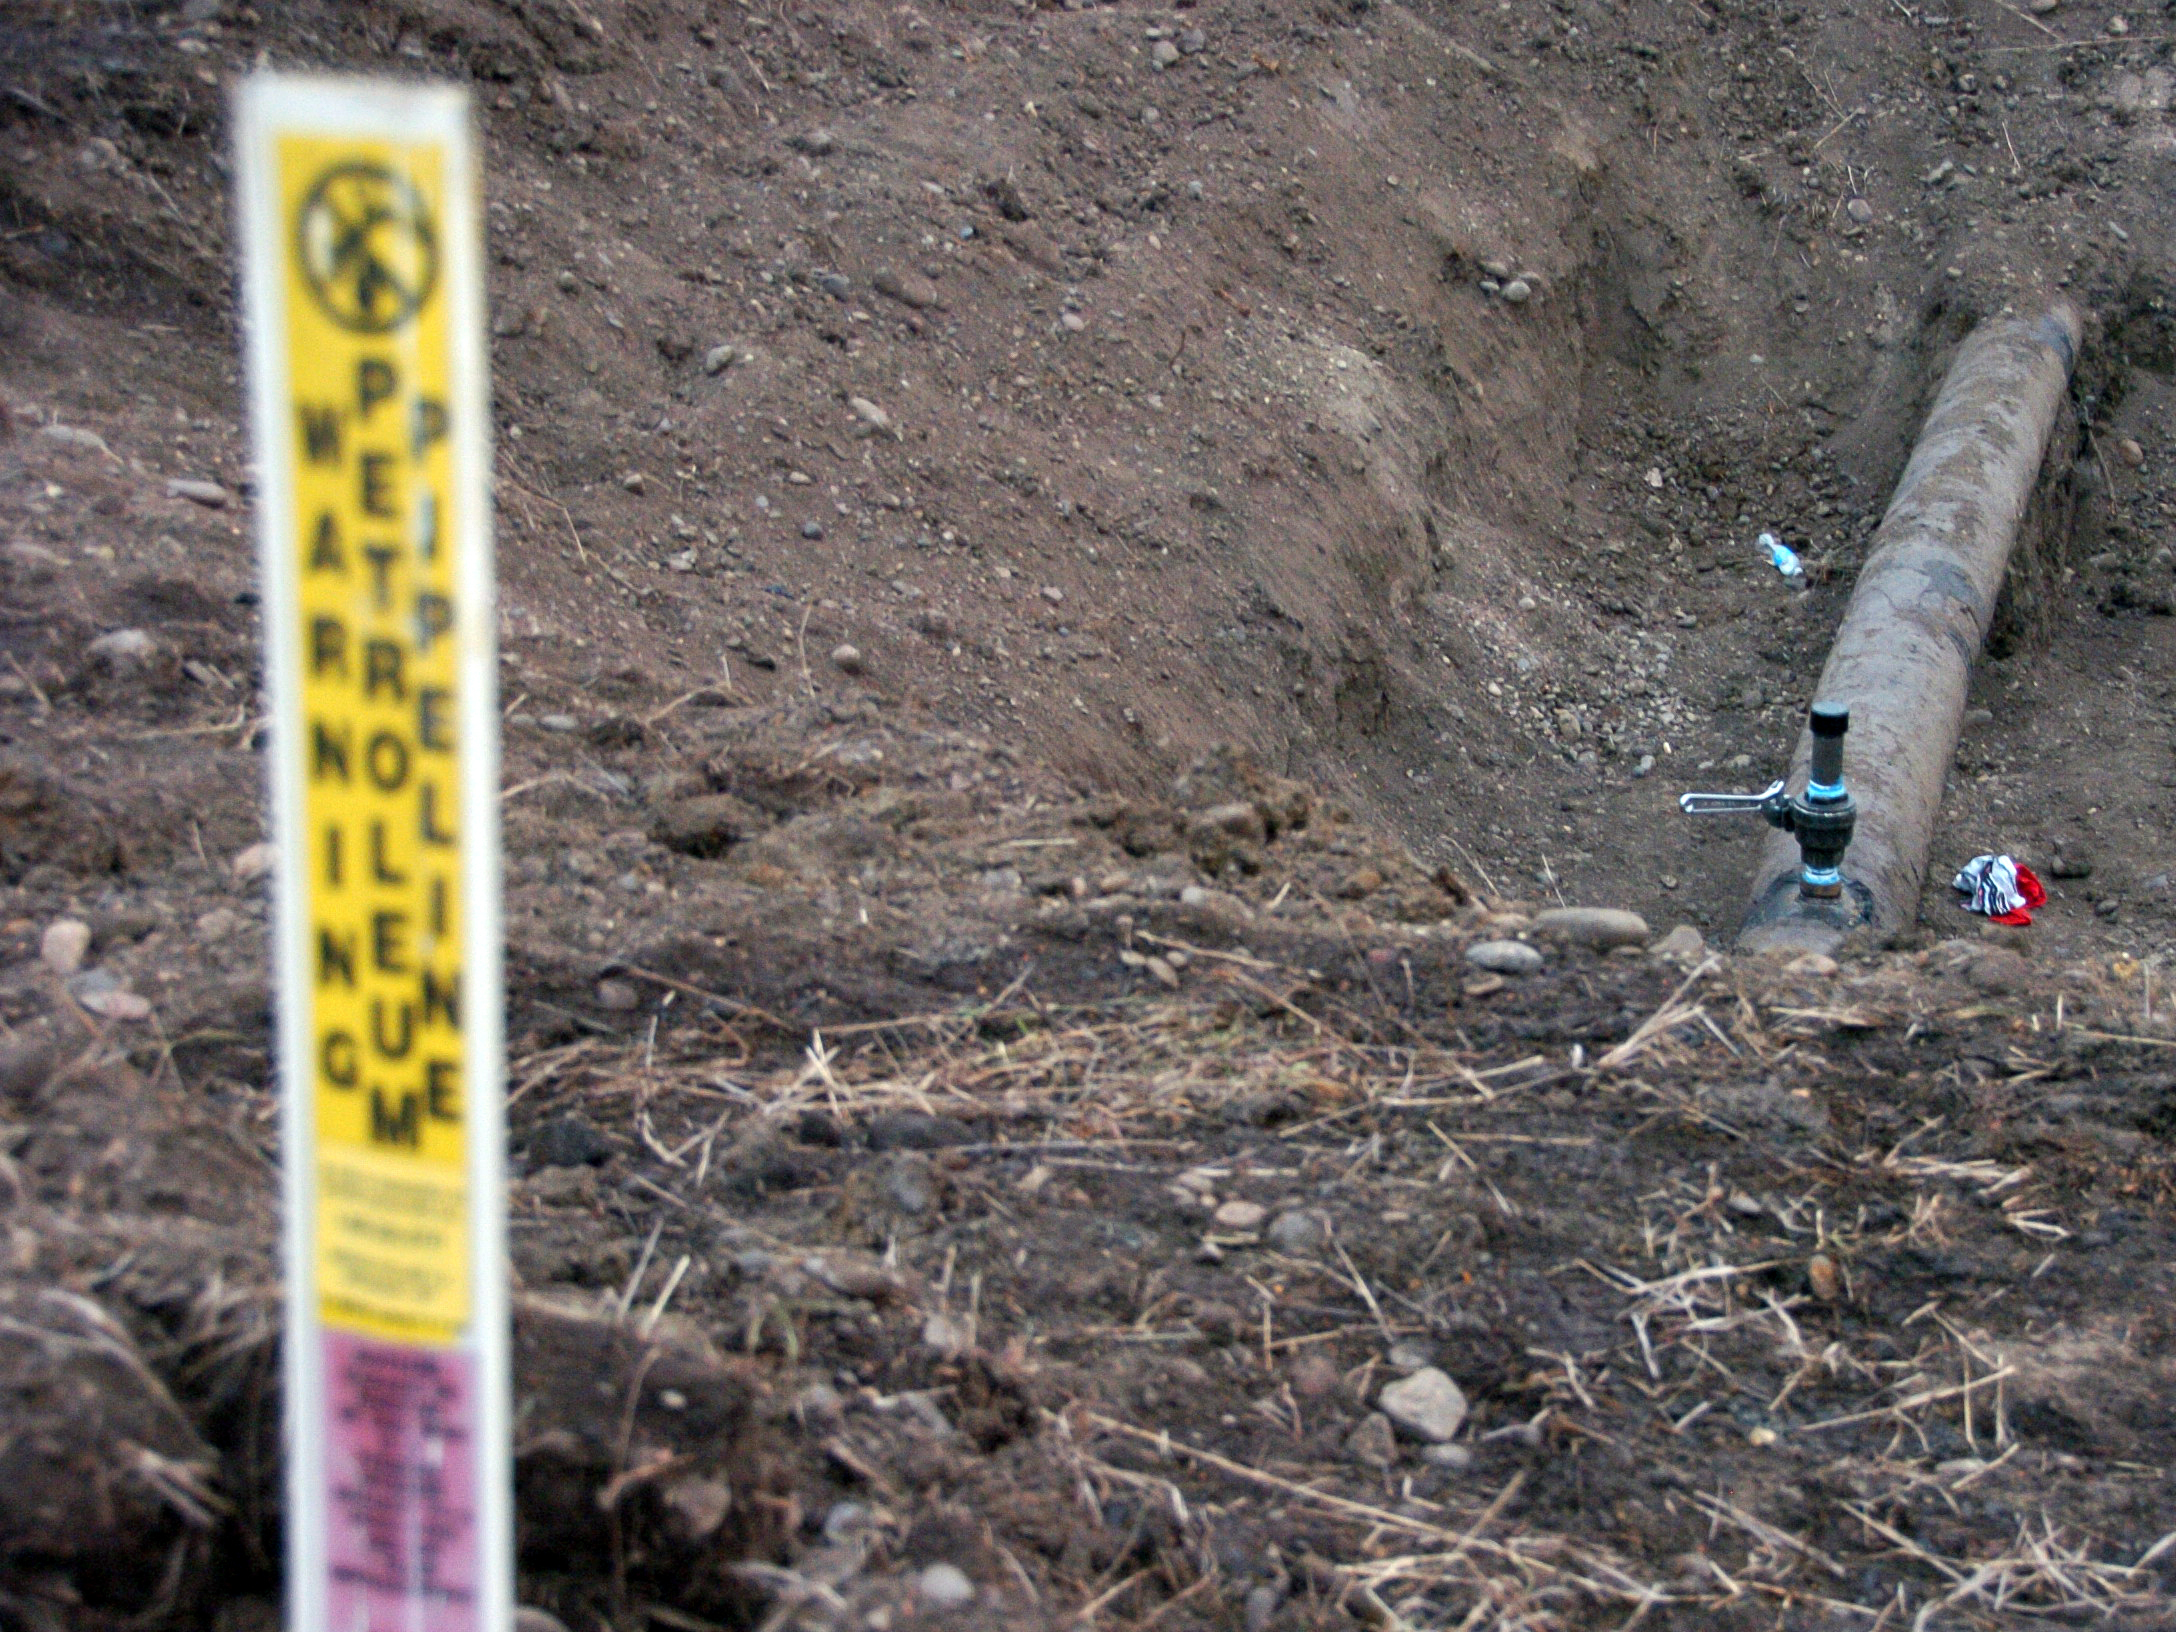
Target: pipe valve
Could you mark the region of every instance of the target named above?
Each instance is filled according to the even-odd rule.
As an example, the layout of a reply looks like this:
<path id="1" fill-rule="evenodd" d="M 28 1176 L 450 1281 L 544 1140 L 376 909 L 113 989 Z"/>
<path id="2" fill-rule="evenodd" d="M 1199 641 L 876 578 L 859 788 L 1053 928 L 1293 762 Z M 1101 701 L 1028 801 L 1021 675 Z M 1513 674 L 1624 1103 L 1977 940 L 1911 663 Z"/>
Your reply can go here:
<path id="1" fill-rule="evenodd" d="M 1817 704 L 1811 709 L 1812 759 L 1806 788 L 1796 796 L 1786 795 L 1786 782 L 1780 779 L 1758 794 L 1684 793 L 1678 803 L 1687 815 L 1753 813 L 1798 839 L 1801 856 L 1799 895 L 1829 901 L 1843 894 L 1841 861 L 1852 839 L 1857 811 L 1843 778 L 1843 739 L 1849 728 L 1849 709 L 1837 705 Z"/>

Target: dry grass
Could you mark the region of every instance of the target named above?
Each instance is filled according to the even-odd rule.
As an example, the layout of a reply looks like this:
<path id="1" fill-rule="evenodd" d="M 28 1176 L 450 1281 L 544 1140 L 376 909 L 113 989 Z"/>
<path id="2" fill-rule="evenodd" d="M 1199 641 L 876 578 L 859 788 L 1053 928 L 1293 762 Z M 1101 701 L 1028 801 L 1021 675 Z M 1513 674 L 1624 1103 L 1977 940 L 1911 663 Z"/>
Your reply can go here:
<path id="1" fill-rule="evenodd" d="M 1524 1474 L 1488 1493 L 1387 1501 L 1349 1466 L 1266 1467 L 1205 1436 L 1082 1405 L 1051 1419 L 1085 1488 L 1145 1492 L 1180 1523 L 1244 1490 L 1296 1507 L 1345 1538 L 1312 1579 L 1364 1621 L 1391 1628 L 1531 1629 L 1635 1623 L 1747 1603 L 1821 1606 L 1848 1624 L 1928 1628 L 1990 1616 L 2136 1613 L 2172 1607 L 2147 1555 L 2124 1564 L 2086 1528 L 2030 1503 L 2032 1448 L 2019 1435 L 2009 1394 L 2020 1373 L 2001 1345 L 1934 1303 L 1902 1322 L 1886 1352 L 1835 1326 L 1829 1300 L 1856 1299 L 1854 1264 L 1885 1247 L 1942 1245 L 1981 1217 L 2050 1244 L 2069 1234 L 2060 1200 L 2028 1165 L 1954 1153 L 1953 1130 L 1933 1119 L 1885 1148 L 1788 1169 L 1789 1187 L 1745 1195 L 1714 1166 L 1671 1174 L 1627 1224 L 1626 1248 L 1558 1267 L 1608 1285 L 1622 1301 L 1623 1348 L 1587 1355 L 1535 1353 L 1526 1417 L 1481 1432 L 1539 1446 L 1596 1443 L 1715 1448 L 1718 1484 L 1665 1498 L 1708 1526 L 1699 1566 L 1643 1560 L 1522 1504 Z M 1504 1057 L 1402 1034 L 1326 1003 L 1306 971 L 1144 936 L 1193 988 L 1117 1008 L 1053 1010 L 1012 989 L 984 1004 L 807 1036 L 794 1060 L 757 1064 L 756 1033 L 776 1017 L 725 1013 L 629 1048 L 582 1041 L 520 1063 L 518 1092 L 604 1116 L 616 1108 L 675 1189 L 698 1188 L 732 1142 L 814 1110 L 848 1128 L 896 1111 L 956 1117 L 991 1131 L 961 1154 L 1028 1161 L 1023 1193 L 1073 1172 L 1167 1188 L 1189 1171 L 1212 1183 L 1227 1173 L 1208 1154 L 1233 1109 L 1273 1107 L 1292 1159 L 1328 1163 L 1356 1196 L 1374 1187 L 1400 1206 L 1445 1187 L 1471 1186 L 1509 1224 L 1535 1205 L 1501 1187 L 1485 1153 L 1591 1149 L 1614 1134 L 1563 1128 L 1537 1104 L 1547 1090 L 1567 1087 L 1594 1113 L 1750 1142 L 1703 1104 L 1704 1085 L 1759 1071 L 1785 1082 L 1832 1084 L 1846 1073 L 1824 1049 L 1830 1038 L 1901 1023 L 1867 1006 L 1765 1001 L 1711 960 L 1690 971 L 1628 1036 L 1589 1063 L 1579 1049 Z M 1319 1343 L 1388 1341 L 1430 1325 L 1414 1299 L 1334 1235 L 1314 1259 L 1259 1258 L 1259 1371 Z M 1214 1567 L 1198 1563 L 1077 1583 L 1072 1625 L 1184 1624 Z M 1131 1320 L 1038 1318 L 1037 1352 L 1090 1356 L 1198 1344 L 1196 1327 L 1152 1304 Z M 1995 1490 L 2033 1518 L 1967 1559 L 1915 1539 L 1903 1516 L 1922 1503 L 1959 1515 L 1968 1493 Z M 1844 1472 L 1875 1494 L 1787 1517 L 1740 1458 L 1789 1441 L 1793 1488 L 1810 1464 Z M 1832 1191 L 1851 1175 L 1894 1196 L 1901 1221 L 1882 1232 L 1832 1205 Z M 1318 1304 L 1340 1289 L 1349 1314 L 1295 1320 L 1278 1305 L 1295 1273 Z M 1860 1573 L 1874 1563 L 1907 1577 L 1877 1604 L 1858 1601 Z"/>

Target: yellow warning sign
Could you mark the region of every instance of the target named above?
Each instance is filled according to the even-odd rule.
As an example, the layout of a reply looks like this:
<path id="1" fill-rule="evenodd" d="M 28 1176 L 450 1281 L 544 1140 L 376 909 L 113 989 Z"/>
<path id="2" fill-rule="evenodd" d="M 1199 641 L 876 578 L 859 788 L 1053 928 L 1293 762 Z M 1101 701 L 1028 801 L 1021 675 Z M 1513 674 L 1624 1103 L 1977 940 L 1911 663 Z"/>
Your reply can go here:
<path id="1" fill-rule="evenodd" d="M 289 1625 L 504 1632 L 510 1612 L 497 749 L 487 410 L 476 178 L 467 98 L 458 88 L 263 74 L 248 79 L 237 101 L 242 267 L 248 303 L 279 894 L 279 993 L 286 1177 Z"/>
<path id="2" fill-rule="evenodd" d="M 299 703 L 281 722 L 301 760 L 298 877 L 305 918 L 317 1177 L 315 1251 L 318 1300 L 326 1322 L 390 1336 L 451 1336 L 470 1316 L 463 899 L 461 640 L 461 506 L 456 501 L 452 342 L 442 265 L 448 160 L 443 143 L 287 134 L 272 143 L 282 256 L 286 421 L 283 427 L 290 601 L 267 612 L 290 619 Z"/>
<path id="3" fill-rule="evenodd" d="M 278 144 L 280 191 L 291 224 L 285 300 L 293 413 L 294 574 L 302 661 L 302 712 L 320 1182 L 317 1227 L 318 1290 L 327 1320 L 366 1329 L 455 1331 L 468 1317 L 463 1104 L 460 773 L 456 699 L 456 520 L 450 487 L 449 340 L 438 266 L 445 154 L 433 146 L 288 137 Z"/>

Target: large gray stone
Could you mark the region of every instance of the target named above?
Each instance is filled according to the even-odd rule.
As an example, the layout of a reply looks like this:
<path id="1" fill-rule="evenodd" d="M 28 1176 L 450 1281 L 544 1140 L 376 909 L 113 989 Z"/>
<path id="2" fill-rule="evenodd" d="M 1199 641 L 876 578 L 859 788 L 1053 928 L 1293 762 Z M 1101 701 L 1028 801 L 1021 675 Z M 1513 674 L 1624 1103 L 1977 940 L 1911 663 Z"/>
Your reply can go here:
<path id="1" fill-rule="evenodd" d="M 1377 1407 L 1404 1435 L 1431 1445 L 1447 1442 L 1455 1436 L 1469 1412 L 1467 1399 L 1456 1382 L 1438 1368 L 1425 1367 L 1398 1381 L 1385 1386 L 1378 1395 Z"/>
<path id="2" fill-rule="evenodd" d="M 1290 1253 L 1311 1251 L 1321 1246 L 1327 1238 L 1327 1231 L 1319 1215 L 1303 1210 L 1284 1212 L 1269 1224 L 1267 1235 L 1268 1243 L 1278 1251 Z"/>
<path id="3" fill-rule="evenodd" d="M 918 1577 L 918 1588 L 923 1599 L 933 1606 L 942 1609 L 958 1609 L 972 1602 L 976 1595 L 976 1589 L 970 1578 L 956 1565 L 941 1562 L 928 1565 Z"/>
<path id="4" fill-rule="evenodd" d="M 1543 956 L 1535 947 L 1523 942 L 1508 940 L 1491 940 L 1477 943 L 1466 948 L 1465 957 L 1468 962 L 1495 973 L 1507 975 L 1525 975 L 1538 971 L 1543 965 Z"/>
<path id="5" fill-rule="evenodd" d="M 1536 929 L 1571 943 L 1603 951 L 1626 945 L 1644 945 L 1652 934 L 1644 918 L 1630 911 L 1606 908 L 1572 907 L 1545 911 L 1536 917 Z"/>

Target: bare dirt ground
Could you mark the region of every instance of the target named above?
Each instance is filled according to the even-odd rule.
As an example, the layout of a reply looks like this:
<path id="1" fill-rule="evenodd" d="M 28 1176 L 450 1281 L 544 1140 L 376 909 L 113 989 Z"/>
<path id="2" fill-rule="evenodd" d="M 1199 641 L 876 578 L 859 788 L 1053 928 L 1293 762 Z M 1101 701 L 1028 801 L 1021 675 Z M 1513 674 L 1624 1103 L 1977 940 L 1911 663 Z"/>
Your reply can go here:
<path id="1" fill-rule="evenodd" d="M 473 82 L 486 135 L 499 463 L 524 1596 L 570 1626 L 2007 1626 L 2072 1615 L 2145 1629 L 2176 1615 L 2168 977 L 2171 612 L 2170 48 L 2160 20 L 2099 5 L 946 6 L 17 0 L 0 17 L 0 1141 L 0 1332 L 0 1620 L 26 1628 L 265 1624 L 278 1595 L 273 1169 L 254 572 L 226 227 L 225 86 L 253 64 L 426 72 Z M 1971 323 L 2067 293 L 2093 331 L 1953 776 L 1919 934 L 1835 969 L 1568 945 L 1533 922 L 1560 902 L 1618 905 L 1728 939 L 1758 835 L 1676 817 L 1684 786 L 1757 786 L 1778 768 L 1920 411 Z M 1946 872 L 1978 849 L 2010 849 L 2048 874 L 2056 899 L 2030 932 L 1984 937 L 1951 904 Z M 1511 934 L 1545 949 L 1538 975 L 1481 977 L 1464 946 Z M 1794 590 L 1752 546 L 1767 527 L 1810 563 Z M 60 918 L 91 931 L 81 968 L 41 955 Z"/>

